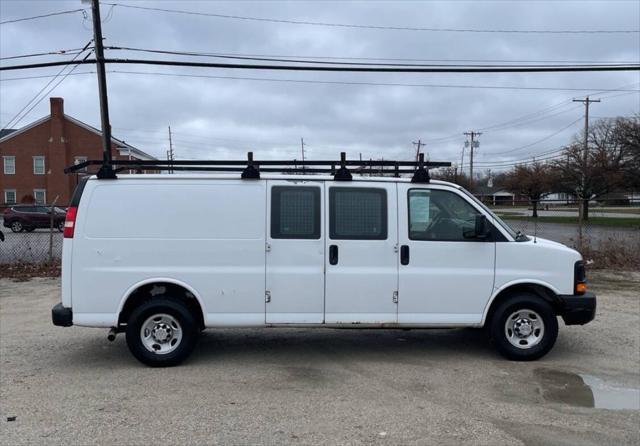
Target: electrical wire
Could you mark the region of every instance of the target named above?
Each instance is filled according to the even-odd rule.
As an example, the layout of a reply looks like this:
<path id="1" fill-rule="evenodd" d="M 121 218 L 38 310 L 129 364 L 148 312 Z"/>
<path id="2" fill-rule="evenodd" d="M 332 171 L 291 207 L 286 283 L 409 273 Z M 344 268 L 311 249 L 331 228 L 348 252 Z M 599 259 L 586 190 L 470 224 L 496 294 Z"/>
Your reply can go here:
<path id="1" fill-rule="evenodd" d="M 511 153 L 519 151 L 524 149 L 529 148 L 539 143 L 547 140 L 563 132 L 571 127 L 583 119 L 583 115 L 577 119 L 573 121 L 569 124 L 554 132 L 540 139 L 533 142 L 517 148 L 501 152 L 482 153 L 482 156 L 487 155 L 502 155 Z"/>
<path id="2" fill-rule="evenodd" d="M 489 64 L 485 63 L 481 64 L 421 64 L 397 63 L 347 62 L 338 62 L 314 59 L 286 58 L 274 58 L 263 56 L 260 57 L 250 56 L 226 55 L 222 54 L 169 50 L 149 49 L 129 47 L 113 46 L 106 46 L 105 50 L 127 51 L 157 54 L 215 58 L 269 62 L 282 62 L 293 63 L 316 64 L 357 66 L 381 66 L 404 67 L 488 67 L 517 67 L 521 66 L 534 67 L 546 67 L 550 66 L 557 67 L 596 66 L 619 66 L 619 63 L 560 64 L 558 63 L 544 65 L 529 63 L 523 65 Z"/>
<path id="3" fill-rule="evenodd" d="M 70 14 L 78 12 L 85 11 L 85 8 L 78 8 L 80 9 L 67 10 L 50 13 L 41 15 L 26 17 L 15 19 L 7 20 L 0 22 L 0 25 L 3 25 L 7 24 L 44 18 L 61 15 Z"/>
<path id="4" fill-rule="evenodd" d="M 530 73 L 553 72 L 603 72 L 626 71 L 640 71 L 640 64 L 600 65 L 552 66 L 500 66 L 490 67 L 468 66 L 407 67 L 398 66 L 386 67 L 338 66 L 308 66 L 224 63 L 147 59 L 129 59 L 107 58 L 104 63 L 113 64 L 153 65 L 210 68 L 242 69 L 287 71 L 353 72 L 400 73 Z M 0 67 L 0 71 L 4 71 L 70 65 L 77 63 L 72 61 L 60 61 L 7 66 Z M 96 62 L 92 60 L 80 62 L 88 64 Z"/>
<path id="5" fill-rule="evenodd" d="M 45 56 L 48 55 L 68 55 L 79 54 L 77 53 L 83 50 L 80 48 L 75 48 L 77 49 L 60 50 L 48 52 L 35 53 L 31 54 L 20 55 L 4 57 L 0 57 L 0 60 L 9 60 L 25 58 Z"/>
<path id="6" fill-rule="evenodd" d="M 640 30 L 526 30 L 504 29 L 476 29 L 442 28 L 414 27 L 404 26 L 374 25 L 366 25 L 309 21 L 282 19 L 243 16 L 172 9 L 129 5 L 117 3 L 104 3 L 104 4 L 117 6 L 125 8 L 179 14 L 211 17 L 227 19 L 262 22 L 329 27 L 348 28 L 369 29 L 403 31 L 444 32 L 487 33 L 537 34 L 617 34 L 640 33 Z"/>
<path id="7" fill-rule="evenodd" d="M 8 121 L 2 129 L 5 129 L 18 124 L 26 116 L 49 94 L 62 82 L 66 79 L 68 75 L 74 71 L 82 61 L 78 61 L 78 64 L 73 66 L 67 73 L 63 75 L 61 79 L 44 93 L 43 92 L 68 68 L 65 66 L 40 89 L 36 94 L 12 119 Z M 77 59 L 82 53 L 88 49 L 92 41 L 89 41 L 84 47 L 82 52 L 76 55 L 73 60 Z M 91 55 L 93 51 L 89 49 L 89 53 L 85 57 L 84 61 Z M 41 94 L 43 96 L 38 99 Z"/>
<path id="8" fill-rule="evenodd" d="M 348 60 L 388 61 L 401 62 L 458 62 L 481 63 L 505 63 L 509 64 L 522 63 L 542 63 L 554 64 L 558 63 L 571 64 L 621 64 L 640 63 L 640 60 L 630 61 L 605 61 L 583 60 L 516 60 L 494 59 L 431 59 L 409 58 L 358 57 L 334 56 L 298 56 L 275 54 L 232 53 L 219 51 L 214 53 L 200 52 L 190 52 L 194 54 L 203 55 L 213 54 L 224 56 L 254 57 L 265 58 L 302 59 Z"/>

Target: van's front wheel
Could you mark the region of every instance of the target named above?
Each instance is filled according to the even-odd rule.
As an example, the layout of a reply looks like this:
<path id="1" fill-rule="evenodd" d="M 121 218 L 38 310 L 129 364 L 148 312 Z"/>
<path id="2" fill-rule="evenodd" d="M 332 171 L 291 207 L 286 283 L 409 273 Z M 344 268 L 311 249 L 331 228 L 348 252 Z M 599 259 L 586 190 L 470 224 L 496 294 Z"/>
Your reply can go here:
<path id="1" fill-rule="evenodd" d="M 498 306 L 492 316 L 490 323 L 490 335 L 498 351 L 505 357 L 512 360 L 526 361 L 539 359 L 550 351 L 554 345 L 557 338 L 558 330 L 557 318 L 552 306 L 539 297 L 529 293 L 523 293 L 506 300 Z"/>
<path id="2" fill-rule="evenodd" d="M 188 308 L 180 302 L 167 299 L 153 299 L 138 306 L 131 314 L 127 323 L 126 340 L 131 353 L 144 364 L 155 367 L 176 366 L 187 358 L 193 350 L 199 333 L 198 324 Z"/>

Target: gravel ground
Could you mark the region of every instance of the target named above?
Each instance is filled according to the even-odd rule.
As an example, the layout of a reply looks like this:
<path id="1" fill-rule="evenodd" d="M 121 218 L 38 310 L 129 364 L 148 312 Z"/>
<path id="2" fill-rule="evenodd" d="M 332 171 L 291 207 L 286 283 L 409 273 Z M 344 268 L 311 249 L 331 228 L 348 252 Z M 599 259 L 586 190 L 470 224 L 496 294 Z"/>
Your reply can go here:
<path id="1" fill-rule="evenodd" d="M 59 279 L 36 279 L 26 282 L 0 281 L 0 444 L 243 444 L 420 444 L 563 445 L 640 444 L 640 411 L 597 409 L 549 400 L 543 376 L 573 376 L 578 373 L 592 375 L 618 386 L 640 388 L 640 273 L 599 272 L 591 278 L 599 299 L 597 320 L 583 327 L 562 327 L 555 349 L 540 361 L 529 363 L 510 362 L 499 358 L 477 329 L 410 331 L 393 330 L 251 329 L 205 331 L 193 356 L 181 367 L 157 370 L 142 366 L 130 355 L 121 334 L 113 344 L 106 341 L 106 330 L 52 327 L 49 308 L 60 300 Z"/>

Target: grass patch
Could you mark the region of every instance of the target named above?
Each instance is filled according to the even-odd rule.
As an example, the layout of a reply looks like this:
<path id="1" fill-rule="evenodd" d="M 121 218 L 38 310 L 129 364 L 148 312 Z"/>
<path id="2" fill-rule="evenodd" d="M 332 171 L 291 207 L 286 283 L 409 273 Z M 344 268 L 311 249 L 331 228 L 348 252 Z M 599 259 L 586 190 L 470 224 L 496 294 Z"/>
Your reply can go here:
<path id="1" fill-rule="evenodd" d="M 59 261 L 57 261 L 52 264 L 45 262 L 32 263 L 24 262 L 4 263 L 0 264 L 0 278 L 10 278 L 19 281 L 25 281 L 35 277 L 59 277 L 61 273 L 61 266 Z"/>
<path id="2" fill-rule="evenodd" d="M 584 223 L 587 225 L 594 225 L 612 227 L 640 228 L 640 219 L 631 217 L 614 217 L 592 216 Z M 573 216 L 540 216 L 536 218 L 510 213 L 499 213 L 498 215 L 506 220 L 521 221 L 544 223 L 577 224 L 578 222 L 578 218 Z"/>

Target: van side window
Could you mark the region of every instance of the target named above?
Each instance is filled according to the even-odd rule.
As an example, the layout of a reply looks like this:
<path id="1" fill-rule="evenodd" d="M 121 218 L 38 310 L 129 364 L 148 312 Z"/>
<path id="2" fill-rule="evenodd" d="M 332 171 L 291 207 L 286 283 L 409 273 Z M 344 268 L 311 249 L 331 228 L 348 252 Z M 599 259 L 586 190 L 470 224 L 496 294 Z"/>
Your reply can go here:
<path id="1" fill-rule="evenodd" d="M 410 189 L 408 193 L 409 225 L 409 238 L 413 240 L 434 241 L 470 241 L 463 236 L 464 231 L 473 229 L 475 224 L 475 216 L 481 214 L 461 197 L 453 192 L 442 190 Z"/>
<path id="2" fill-rule="evenodd" d="M 330 210 L 330 239 L 339 239 L 382 240 L 387 239 L 387 201 L 386 190 L 373 188 L 350 188 L 332 187 L 329 192 Z"/>
<path id="3" fill-rule="evenodd" d="M 320 227 L 321 223 L 320 206 L 320 187 L 290 186 L 274 186 L 271 191 L 271 238 L 276 239 L 319 239 L 321 235 Z"/>

